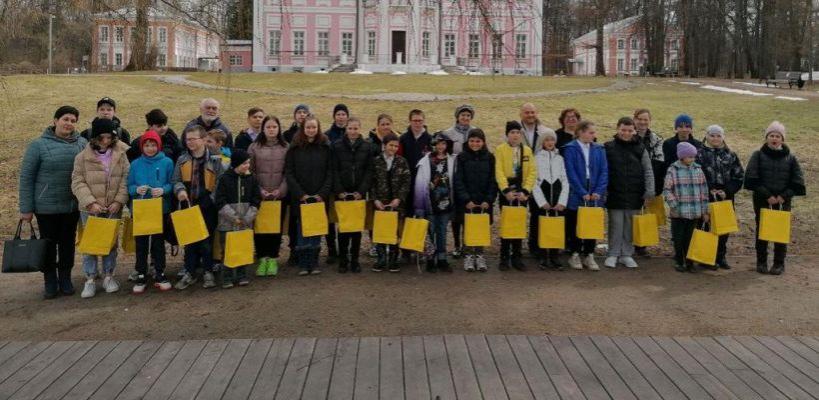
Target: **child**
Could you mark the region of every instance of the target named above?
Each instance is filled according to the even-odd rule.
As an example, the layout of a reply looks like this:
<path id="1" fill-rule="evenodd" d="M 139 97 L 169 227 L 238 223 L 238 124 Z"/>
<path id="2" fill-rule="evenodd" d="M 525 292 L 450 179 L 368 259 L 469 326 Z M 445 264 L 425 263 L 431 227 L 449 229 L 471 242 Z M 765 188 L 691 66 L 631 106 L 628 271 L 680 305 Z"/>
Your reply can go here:
<path id="1" fill-rule="evenodd" d="M 454 187 L 456 202 L 456 211 L 463 220 L 463 213 L 479 212 L 488 213 L 492 217 L 492 206 L 497 194 L 497 186 L 495 176 L 495 157 L 487 150 L 485 133 L 477 127 L 468 132 L 466 145 L 461 153 L 457 156 L 454 179 Z M 468 272 L 478 271 L 487 272 L 487 266 L 482 247 L 464 247 L 464 269 Z"/>
<path id="2" fill-rule="evenodd" d="M 174 131 L 168 125 L 168 118 L 161 109 L 154 109 L 145 114 L 147 130 L 156 132 L 162 142 L 162 147 L 159 149 L 174 163 L 183 150 L 178 137 Z M 140 137 L 133 139 L 127 152 L 129 162 L 132 162 L 142 155 L 140 143 Z"/>
<path id="3" fill-rule="evenodd" d="M 693 262 L 686 260 L 689 244 L 694 230 L 702 223 L 707 223 L 709 219 L 708 210 L 708 188 L 705 176 L 699 164 L 695 162 L 697 151 L 695 146 L 686 142 L 677 143 L 676 160 L 668 169 L 664 184 L 664 196 L 669 208 L 672 236 L 675 252 L 675 269 L 679 272 L 696 272 Z"/>
<path id="4" fill-rule="evenodd" d="M 287 184 L 284 173 L 287 144 L 281 136 L 281 126 L 278 118 L 274 116 L 266 116 L 261 125 L 261 132 L 249 149 L 251 171 L 259 183 L 262 200 L 278 200 L 283 202 L 281 217 L 283 222 L 286 208 Z M 277 260 L 281 245 L 282 233 L 278 234 L 254 234 L 255 251 L 259 259 L 256 276 L 275 276 L 279 270 Z"/>
<path id="5" fill-rule="evenodd" d="M 249 147 L 261 134 L 261 124 L 265 117 L 263 109 L 256 107 L 251 107 L 247 113 L 247 123 L 248 127 L 240 132 L 236 137 L 234 144 L 234 149 L 241 149 L 247 151 Z"/>
<path id="6" fill-rule="evenodd" d="M 637 262 L 633 259 L 634 250 L 632 234 L 633 228 L 633 218 L 654 195 L 654 177 L 650 159 L 647 151 L 636 135 L 634 120 L 628 117 L 622 117 L 617 123 L 617 132 L 614 139 L 604 144 L 608 166 L 609 178 L 606 205 L 608 212 L 608 253 L 604 263 L 605 267 L 616 268 L 618 262 L 628 268 L 638 268 Z"/>
<path id="7" fill-rule="evenodd" d="M 221 248 L 225 249 L 227 233 L 252 228 L 261 200 L 260 188 L 256 179 L 250 172 L 250 158 L 246 151 L 236 148 L 231 155 L 230 168 L 219 178 L 215 194 L 215 205 L 219 214 L 218 229 L 220 233 L 219 237 Z M 236 267 L 224 267 L 222 271 L 222 287 L 226 289 L 231 288 L 236 284 L 241 287 L 249 284 L 245 265 Z"/>
<path id="8" fill-rule="evenodd" d="M 803 174 L 798 160 L 790 151 L 789 147 L 785 144 L 786 132 L 785 126 L 777 121 L 773 121 L 765 131 L 765 143 L 760 150 L 753 153 L 746 169 L 745 182 L 745 188 L 753 192 L 753 205 L 756 217 L 757 231 L 756 249 L 757 257 L 757 272 L 764 274 L 780 275 L 784 272 L 787 244 L 774 243 L 774 256 L 772 268 L 768 272 L 768 242 L 758 239 L 760 212 L 763 207 L 791 211 L 793 196 L 804 196 L 806 192 Z"/>
<path id="9" fill-rule="evenodd" d="M 680 114 L 674 121 L 675 136 L 664 141 L 662 145 L 663 156 L 666 166 L 669 166 L 674 163 L 677 159 L 676 153 L 677 145 L 682 142 L 688 142 L 698 149 L 702 147 L 702 143 L 694 138 L 693 137 L 693 120 L 688 114 Z"/>
<path id="10" fill-rule="evenodd" d="M 456 156 L 461 153 L 466 145 L 469 130 L 477 127 L 472 124 L 475 115 L 475 111 L 474 107 L 468 104 L 462 104 L 456 108 L 454 112 L 455 122 L 453 126 L 442 132 L 453 142 L 452 149 L 452 154 Z M 463 220 L 459 219 L 459 215 L 455 212 L 451 219 L 454 247 L 452 254 L 454 258 L 460 258 L 463 252 L 462 247 L 462 238 Z"/>
<path id="11" fill-rule="evenodd" d="M 703 147 L 698 150 L 696 161 L 701 167 L 705 175 L 709 190 L 709 200 L 716 201 L 730 200 L 732 203 L 736 193 L 742 188 L 744 171 L 737 154 L 728 148 L 724 139 L 724 129 L 718 125 L 711 125 L 706 130 L 706 136 L 703 142 Z M 726 259 L 727 242 L 729 238 L 729 233 L 719 236 L 718 248 L 715 268 L 731 269 Z"/>
<path id="12" fill-rule="evenodd" d="M 206 146 L 212 155 L 219 155 L 224 169 L 225 170 L 229 169 L 231 153 L 231 149 L 224 146 L 227 135 L 223 131 L 216 129 L 207 131 L 205 141 Z"/>
<path id="13" fill-rule="evenodd" d="M 355 117 L 350 117 L 346 122 L 345 135 L 332 145 L 333 154 L 332 167 L 335 172 L 333 192 L 337 201 L 363 200 L 370 188 L 373 171 L 373 161 L 371 144 L 363 139 L 361 133 L 361 121 Z M 339 273 L 346 273 L 348 269 L 355 273 L 360 273 L 359 256 L 362 236 L 361 232 L 338 233 Z"/>
<path id="14" fill-rule="evenodd" d="M 446 244 L 447 226 L 454 210 L 453 198 L 453 178 L 455 167 L 455 157 L 451 153 L 453 149 L 453 142 L 446 134 L 438 133 L 431 140 L 432 151 L 419 161 L 417 174 L 414 187 L 414 199 L 415 215 L 419 217 L 426 217 L 430 222 L 429 232 L 435 246 L 435 258 L 427 260 L 427 272 L 435 273 L 437 269 L 443 272 L 452 272 L 446 257 Z"/>
<path id="15" fill-rule="evenodd" d="M 93 130 L 93 122 L 98 120 L 105 119 L 111 121 L 113 125 L 113 132 L 117 137 L 121 141 L 128 146 L 130 142 L 130 134 L 126 129 L 121 127 L 121 122 L 116 115 L 116 103 L 111 97 L 102 97 L 97 103 L 97 114 L 92 123 L 92 127 L 83 131 L 80 135 L 87 140 L 89 140 L 95 136 Z"/>
<path id="16" fill-rule="evenodd" d="M 523 133 L 521 124 L 516 121 L 507 121 L 506 126 L 506 142 L 498 146 L 495 150 L 495 176 L 500 193 L 499 200 L 500 207 L 515 205 L 526 207 L 535 182 L 536 174 L 535 162 L 531 148 L 523 143 Z M 526 268 L 522 261 L 521 249 L 522 245 L 522 239 L 501 239 L 501 252 L 499 269 L 503 271 L 509 269 L 510 265 L 516 269 L 523 272 Z M 519 222 L 525 224 L 525 220 Z"/>
<path id="17" fill-rule="evenodd" d="M 584 120 L 577 124 L 576 139 L 563 147 L 563 155 L 568 179 L 570 184 L 569 199 L 567 206 L 566 221 L 567 238 L 572 255 L 568 261 L 571 268 L 580 270 L 584 266 L 593 271 L 598 271 L 599 267 L 593 258 L 596 242 L 592 239 L 579 239 L 576 234 L 578 215 L 578 208 L 585 205 L 592 206 L 599 206 L 608 185 L 608 168 L 605 152 L 602 145 L 594 143 L 596 136 L 596 126 L 590 121 Z"/>
<path id="18" fill-rule="evenodd" d="M 224 169 L 219 155 L 213 155 L 205 145 L 205 131 L 201 126 L 191 125 L 183 133 L 188 151 L 182 154 L 176 164 L 173 177 L 175 195 L 180 204 L 190 206 L 199 205 L 209 233 L 212 237 L 216 227 L 216 211 L 212 195 L 215 190 L 218 177 L 223 173 Z M 183 290 L 197 282 L 194 274 L 198 266 L 204 269 L 203 288 L 212 288 L 216 285 L 213 273 L 213 260 L 211 242 L 211 237 L 185 246 L 184 265 L 185 272 L 176 284 L 176 289 Z"/>
<path id="19" fill-rule="evenodd" d="M 540 211 L 537 215 L 564 216 L 569 192 L 569 185 L 564 164 L 564 160 L 556 146 L 557 134 L 548 130 L 544 134 L 542 151 L 538 152 L 535 157 L 537 166 L 537 177 L 533 192 L 534 199 Z M 565 270 L 559 259 L 560 249 L 541 249 L 540 269 L 545 269 L 549 267 L 560 270 Z"/>
<path id="20" fill-rule="evenodd" d="M 647 151 L 652 165 L 652 169 L 654 176 L 654 182 L 655 196 L 662 195 L 666 166 L 663 151 L 663 141 L 662 137 L 650 129 L 651 121 L 651 112 L 647 109 L 642 108 L 634 111 L 633 118 L 638 139 Z M 639 256 L 648 256 L 646 247 L 635 246 L 635 254 Z"/>
<path id="21" fill-rule="evenodd" d="M 131 165 L 128 177 L 128 190 L 132 199 L 147 199 L 161 197 L 163 202 L 163 233 L 151 235 L 141 235 L 135 237 L 136 247 L 136 262 L 135 267 L 137 274 L 133 288 L 133 293 L 140 294 L 146 290 L 147 278 L 148 256 L 150 252 L 155 270 L 155 287 L 162 291 L 171 290 L 171 284 L 164 274 L 166 264 L 164 238 L 164 232 L 170 225 L 169 214 L 171 210 L 170 199 L 172 188 L 171 180 L 173 175 L 174 165 L 170 158 L 162 151 L 162 139 L 156 131 L 148 130 L 139 138 L 139 146 L 143 155 L 135 160 Z"/>
<path id="22" fill-rule="evenodd" d="M 91 139 L 87 147 L 75 157 L 72 175 L 71 191 L 77 199 L 81 213 L 81 220 L 84 227 L 89 216 L 113 218 L 119 219 L 122 207 L 129 200 L 126 182 L 129 170 L 129 164 L 125 153 L 129 146 L 119 140 L 115 133 L 115 125 L 111 119 L 95 119 L 92 124 Z M 89 298 L 94 296 L 96 292 L 95 280 L 98 274 L 97 255 L 83 255 L 83 267 L 87 280 L 81 294 L 81 298 Z M 119 290 L 119 285 L 113 277 L 117 254 L 117 245 L 115 244 L 107 255 L 103 257 L 103 271 L 105 275 L 102 286 L 108 294 Z"/>
<path id="23" fill-rule="evenodd" d="M 371 189 L 371 195 L 374 201 L 375 210 L 386 210 L 397 211 L 400 218 L 405 206 L 405 200 L 409 197 L 411 181 L 411 173 L 406 160 L 397 154 L 399 146 L 399 137 L 393 134 L 389 134 L 383 137 L 383 145 L 384 149 L 381 155 L 375 158 L 374 163 L 373 181 Z M 389 257 L 387 253 L 387 244 L 377 244 L 378 259 L 372 270 L 379 273 L 386 268 L 391 272 L 400 272 L 400 266 L 397 265 L 398 245 L 389 245 Z"/>

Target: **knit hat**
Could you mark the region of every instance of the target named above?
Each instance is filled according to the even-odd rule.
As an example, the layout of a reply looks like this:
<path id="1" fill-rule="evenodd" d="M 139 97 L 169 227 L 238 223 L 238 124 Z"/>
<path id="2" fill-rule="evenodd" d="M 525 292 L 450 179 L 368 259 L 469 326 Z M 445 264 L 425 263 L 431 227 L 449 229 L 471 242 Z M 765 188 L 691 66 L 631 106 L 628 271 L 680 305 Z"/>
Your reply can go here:
<path id="1" fill-rule="evenodd" d="M 511 130 L 521 130 L 523 129 L 521 124 L 517 121 L 507 121 L 506 125 L 506 129 L 505 132 L 507 136 Z"/>
<path id="2" fill-rule="evenodd" d="M 447 145 L 447 152 L 450 153 L 452 152 L 454 143 L 452 139 L 447 135 L 441 132 L 438 132 L 432 136 L 430 142 L 430 146 L 434 148 L 439 142 L 445 142 Z"/>
<path id="3" fill-rule="evenodd" d="M 695 146 L 687 142 L 680 142 L 677 146 L 677 155 L 678 159 L 680 159 L 692 157 L 696 157 L 697 153 L 697 150 Z"/>
<path id="4" fill-rule="evenodd" d="M 557 140 L 557 136 L 554 130 L 550 129 L 551 128 L 546 128 L 543 132 L 539 132 L 539 134 L 545 138 L 551 138 L 556 141 Z"/>
<path id="5" fill-rule="evenodd" d="M 115 129 L 115 125 L 113 120 L 106 119 L 102 118 L 96 118 L 92 121 L 91 128 L 91 138 L 95 138 L 102 134 L 108 133 L 114 135 Z"/>
<path id="6" fill-rule="evenodd" d="M 98 109 L 101 105 L 106 104 L 110 105 L 112 108 L 116 110 L 116 103 L 112 98 L 108 97 L 102 97 L 97 103 L 97 107 Z"/>
<path id="7" fill-rule="evenodd" d="M 142 134 L 139 140 L 139 145 L 140 151 L 143 151 L 143 148 L 146 142 L 150 140 L 155 142 L 158 148 L 162 148 L 162 143 L 161 138 L 158 133 L 153 130 L 148 130 Z"/>
<path id="8" fill-rule="evenodd" d="M 784 125 L 780 122 L 778 121 L 773 121 L 767 128 L 765 131 L 765 138 L 767 139 L 768 134 L 772 132 L 777 132 L 781 134 L 784 141 L 786 133 L 786 129 Z"/>
<path id="9" fill-rule="evenodd" d="M 680 114 L 680 115 L 676 117 L 674 124 L 675 129 L 679 127 L 684 124 L 685 124 L 693 128 L 693 121 L 691 117 L 689 115 L 685 114 Z"/>
<path id="10" fill-rule="evenodd" d="M 462 112 L 466 111 L 470 113 L 471 117 L 474 118 L 475 112 L 474 107 L 468 104 L 465 104 L 461 105 L 456 108 L 454 116 L 455 116 L 456 120 Z"/>
<path id="11" fill-rule="evenodd" d="M 54 115 L 54 119 L 59 119 L 66 114 L 71 114 L 75 116 L 77 118 L 79 118 L 79 112 L 76 108 L 72 106 L 65 105 L 60 107 L 56 110 Z"/>
<path id="12" fill-rule="evenodd" d="M 298 104 L 295 108 L 293 114 L 295 115 L 298 111 L 302 110 L 308 113 L 309 114 L 310 113 L 310 109 L 308 105 L 304 104 Z"/>
<path id="13" fill-rule="evenodd" d="M 706 128 L 706 134 L 710 136 L 711 135 L 717 135 L 723 138 L 724 140 L 725 136 L 724 130 L 721 126 L 717 125 L 711 125 Z"/>
<path id="14" fill-rule="evenodd" d="M 339 111 L 344 111 L 347 115 L 348 116 L 350 115 L 348 107 L 344 104 L 340 104 L 342 103 L 335 105 L 332 116 L 335 117 L 336 113 Z"/>
<path id="15" fill-rule="evenodd" d="M 238 167 L 250 158 L 249 154 L 244 150 L 238 148 L 233 150 L 230 159 L 230 165 L 231 169 Z"/>

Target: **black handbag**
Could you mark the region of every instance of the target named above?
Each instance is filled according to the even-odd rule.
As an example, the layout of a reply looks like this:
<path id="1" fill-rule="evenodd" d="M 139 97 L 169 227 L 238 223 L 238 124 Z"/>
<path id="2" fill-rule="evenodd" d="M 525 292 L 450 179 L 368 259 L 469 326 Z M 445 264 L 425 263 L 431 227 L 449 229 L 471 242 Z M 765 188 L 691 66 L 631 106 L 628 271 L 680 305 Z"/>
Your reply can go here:
<path id="1" fill-rule="evenodd" d="M 21 239 L 21 233 L 23 220 L 20 220 L 14 238 L 4 242 L 4 249 L 2 263 L 2 273 L 17 273 L 40 272 L 44 266 L 47 258 L 48 244 L 48 239 L 38 239 L 31 221 L 29 221 L 31 232 L 29 239 Z"/>

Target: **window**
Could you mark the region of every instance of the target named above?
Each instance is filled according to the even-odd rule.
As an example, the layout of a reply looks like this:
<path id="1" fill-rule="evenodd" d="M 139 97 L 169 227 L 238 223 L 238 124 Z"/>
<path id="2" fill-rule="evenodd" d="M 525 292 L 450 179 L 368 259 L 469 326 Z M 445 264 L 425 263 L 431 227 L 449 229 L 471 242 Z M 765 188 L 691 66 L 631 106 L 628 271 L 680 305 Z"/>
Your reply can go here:
<path id="1" fill-rule="evenodd" d="M 638 59 L 636 58 L 632 58 L 631 60 L 630 67 L 632 71 L 637 71 L 638 69 Z"/>
<path id="2" fill-rule="evenodd" d="M 229 56 L 229 64 L 233 66 L 234 65 L 242 65 L 243 63 L 243 56 L 233 54 Z"/>
<path id="3" fill-rule="evenodd" d="M 269 55 L 278 56 L 280 53 L 281 35 L 281 31 L 275 30 L 269 32 L 269 43 L 268 47 L 269 51 Z"/>
<path id="4" fill-rule="evenodd" d="M 624 59 L 618 59 L 617 62 L 617 71 L 623 71 L 624 69 Z"/>
<path id="5" fill-rule="evenodd" d="M 120 66 L 122 65 L 123 57 L 121 53 L 116 53 L 115 56 L 115 65 Z"/>
<path id="6" fill-rule="evenodd" d="M 450 57 L 455 56 L 455 34 L 444 34 L 444 57 Z"/>
<path id="7" fill-rule="evenodd" d="M 106 53 L 101 53 L 100 56 L 100 65 L 103 66 L 107 66 L 108 64 L 108 54 Z"/>
<path id="8" fill-rule="evenodd" d="M 638 40 L 636 38 L 632 38 L 634 39 L 631 39 L 631 49 L 633 50 L 637 50 L 638 48 Z"/>
<path id="9" fill-rule="evenodd" d="M 325 32 L 318 32 L 318 56 L 329 56 L 329 32 L 323 31 Z"/>
<path id="10" fill-rule="evenodd" d="M 109 40 L 109 27 L 107 26 L 101 26 L 100 28 L 99 41 L 102 42 L 108 42 Z"/>
<path id="11" fill-rule="evenodd" d="M 527 34 L 516 34 L 515 57 L 518 58 L 525 58 L 527 51 Z"/>
<path id="12" fill-rule="evenodd" d="M 166 55 L 164 54 L 159 54 L 157 59 L 157 63 L 159 67 L 165 67 L 166 63 Z"/>
<path id="13" fill-rule="evenodd" d="M 617 47 L 620 51 L 621 50 L 625 48 L 625 41 L 622 39 L 618 39 L 617 43 Z"/>
<path id="14" fill-rule="evenodd" d="M 353 44 L 353 32 L 343 32 L 342 35 L 342 53 L 348 56 L 352 56 L 353 52 L 352 50 Z"/>
<path id="15" fill-rule="evenodd" d="M 161 43 L 166 43 L 167 41 L 167 33 L 166 28 L 158 28 L 158 42 Z"/>
<path id="16" fill-rule="evenodd" d="M 116 27 L 115 30 L 115 42 L 120 43 L 124 42 L 123 41 L 124 33 L 124 28 L 122 27 Z"/>
<path id="17" fill-rule="evenodd" d="M 153 34 L 153 30 L 149 27 L 147 31 L 146 37 L 148 45 L 150 46 L 152 44 Z"/>
<path id="18" fill-rule="evenodd" d="M 502 34 L 494 34 L 492 42 L 492 55 L 493 59 L 502 59 L 503 53 L 503 49 Z"/>
<path id="19" fill-rule="evenodd" d="M 368 50 L 368 56 L 373 58 L 376 54 L 376 32 L 374 31 L 369 31 L 367 32 L 368 38 L 367 46 Z"/>
<path id="20" fill-rule="evenodd" d="M 430 57 L 430 32 L 426 31 L 422 33 L 422 57 Z"/>
<path id="21" fill-rule="evenodd" d="M 304 43 L 305 31 L 293 31 L 293 55 L 298 56 L 304 56 Z"/>
<path id="22" fill-rule="evenodd" d="M 469 34 L 469 41 L 468 58 L 478 58 L 480 49 L 479 34 Z"/>

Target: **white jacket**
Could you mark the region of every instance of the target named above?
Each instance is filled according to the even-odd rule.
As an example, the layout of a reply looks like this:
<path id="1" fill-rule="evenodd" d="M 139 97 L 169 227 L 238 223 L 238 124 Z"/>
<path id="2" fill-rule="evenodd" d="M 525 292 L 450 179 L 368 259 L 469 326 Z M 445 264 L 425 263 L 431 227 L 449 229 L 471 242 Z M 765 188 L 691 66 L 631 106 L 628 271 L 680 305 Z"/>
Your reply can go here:
<path id="1" fill-rule="evenodd" d="M 533 190 L 533 195 L 538 207 L 543 207 L 547 202 L 547 196 L 543 192 L 541 188 L 541 184 L 544 180 L 553 185 L 558 179 L 561 183 L 561 191 L 558 198 L 558 204 L 566 206 L 568 201 L 569 189 L 569 184 L 566 172 L 563 158 L 559 153 L 557 149 L 550 151 L 542 150 L 536 154 L 537 176 L 535 186 Z"/>
<path id="2" fill-rule="evenodd" d="M 417 163 L 417 172 L 413 190 L 414 200 L 413 204 L 415 209 L 414 211 L 416 215 L 427 215 L 432 213 L 432 208 L 429 193 L 430 188 L 429 186 L 432 175 L 430 160 L 432 153 L 428 153 Z M 450 202 L 454 202 L 454 182 L 453 180 L 455 172 L 455 156 L 451 154 L 447 156 L 447 173 L 449 182 L 450 196 Z"/>

